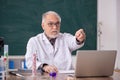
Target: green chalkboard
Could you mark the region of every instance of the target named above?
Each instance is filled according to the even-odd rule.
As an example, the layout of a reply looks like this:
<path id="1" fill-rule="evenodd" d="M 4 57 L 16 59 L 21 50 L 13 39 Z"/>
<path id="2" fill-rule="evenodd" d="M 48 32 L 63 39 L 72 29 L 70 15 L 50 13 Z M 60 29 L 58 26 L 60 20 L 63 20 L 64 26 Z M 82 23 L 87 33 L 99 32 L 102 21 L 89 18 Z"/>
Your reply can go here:
<path id="1" fill-rule="evenodd" d="M 97 0 L 91 0 L 93 1 L 87 0 L 0 0 L 0 37 L 4 37 L 5 41 L 6 42 L 4 43 L 9 45 L 9 55 L 25 55 L 26 49 L 26 44 L 30 37 L 34 36 L 43 31 L 41 27 L 41 15 L 45 12 L 51 10 L 55 11 L 60 14 L 60 15 L 62 19 L 61 28 L 61 32 L 66 32 L 70 33 L 74 35 L 74 34 L 79 28 L 83 28 L 85 30 L 87 37 L 84 47 L 81 48 L 81 50 L 96 50 L 97 43 Z"/>

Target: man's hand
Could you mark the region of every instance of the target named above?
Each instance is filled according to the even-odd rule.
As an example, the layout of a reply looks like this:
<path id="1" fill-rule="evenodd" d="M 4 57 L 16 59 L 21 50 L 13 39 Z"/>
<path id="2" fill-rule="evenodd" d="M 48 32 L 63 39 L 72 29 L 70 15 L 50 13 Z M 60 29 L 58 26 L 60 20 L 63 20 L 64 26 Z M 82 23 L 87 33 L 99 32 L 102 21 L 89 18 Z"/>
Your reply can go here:
<path id="1" fill-rule="evenodd" d="M 52 72 L 56 72 L 57 74 L 58 70 L 54 65 L 45 65 L 47 66 L 43 66 L 45 67 L 43 68 L 45 72 L 50 73 L 52 70 Z"/>
<path id="2" fill-rule="evenodd" d="M 83 42 L 84 41 L 86 37 L 85 33 L 83 29 L 79 29 L 75 34 L 76 39 L 80 42 Z"/>

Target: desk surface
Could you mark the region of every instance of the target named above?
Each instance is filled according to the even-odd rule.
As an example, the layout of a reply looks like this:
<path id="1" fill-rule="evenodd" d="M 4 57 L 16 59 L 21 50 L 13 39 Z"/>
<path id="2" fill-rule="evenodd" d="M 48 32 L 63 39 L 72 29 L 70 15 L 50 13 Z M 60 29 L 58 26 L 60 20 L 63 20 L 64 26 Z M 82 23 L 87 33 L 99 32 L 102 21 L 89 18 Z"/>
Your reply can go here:
<path id="1" fill-rule="evenodd" d="M 49 75 L 45 73 L 46 74 L 40 75 L 42 74 L 37 74 L 37 76 L 36 77 L 32 77 L 30 73 L 22 73 L 22 75 L 26 76 L 24 77 L 20 77 L 12 75 L 8 75 L 6 78 L 6 80 L 120 80 L 120 72 L 114 72 L 113 76 L 109 77 L 101 77 L 87 78 L 77 78 L 70 76 L 68 75 L 70 74 L 57 74 L 56 78 L 54 79 L 50 79 Z"/>

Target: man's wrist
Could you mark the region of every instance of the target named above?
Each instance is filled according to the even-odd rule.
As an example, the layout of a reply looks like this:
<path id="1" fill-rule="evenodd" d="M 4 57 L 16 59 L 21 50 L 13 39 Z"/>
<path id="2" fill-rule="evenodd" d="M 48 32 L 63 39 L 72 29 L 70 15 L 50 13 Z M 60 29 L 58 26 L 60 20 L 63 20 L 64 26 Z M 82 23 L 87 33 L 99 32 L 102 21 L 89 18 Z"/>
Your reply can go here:
<path id="1" fill-rule="evenodd" d="M 43 63 L 41 66 L 41 68 L 43 68 L 48 65 L 47 63 Z"/>
<path id="2" fill-rule="evenodd" d="M 45 72 L 44 69 L 44 67 L 48 65 L 47 63 L 44 63 L 40 65 L 38 69 L 40 69 L 44 72 Z"/>
<path id="3" fill-rule="evenodd" d="M 79 45 L 83 43 L 84 43 L 85 40 L 81 41 L 79 41 L 76 37 L 76 41 L 77 45 Z"/>

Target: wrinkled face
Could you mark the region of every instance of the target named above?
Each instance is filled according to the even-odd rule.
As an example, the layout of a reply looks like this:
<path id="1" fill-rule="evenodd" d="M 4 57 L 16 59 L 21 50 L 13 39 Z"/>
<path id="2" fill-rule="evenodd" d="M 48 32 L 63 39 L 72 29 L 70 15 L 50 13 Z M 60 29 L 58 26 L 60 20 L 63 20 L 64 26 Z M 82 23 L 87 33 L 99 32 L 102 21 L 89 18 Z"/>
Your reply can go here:
<path id="1" fill-rule="evenodd" d="M 46 14 L 45 20 L 42 24 L 42 27 L 46 35 L 50 38 L 56 38 L 58 35 L 60 31 L 60 22 L 57 16 L 53 14 L 48 14 L 47 16 Z"/>

